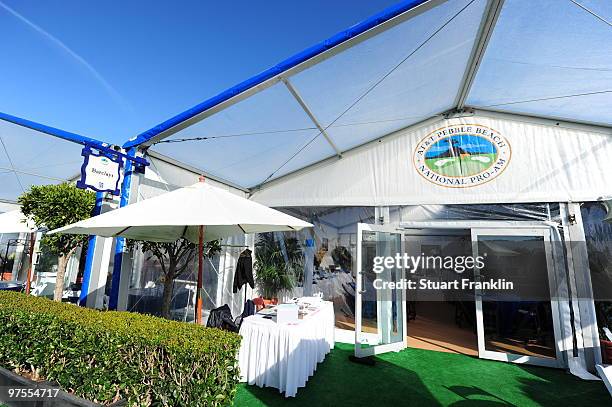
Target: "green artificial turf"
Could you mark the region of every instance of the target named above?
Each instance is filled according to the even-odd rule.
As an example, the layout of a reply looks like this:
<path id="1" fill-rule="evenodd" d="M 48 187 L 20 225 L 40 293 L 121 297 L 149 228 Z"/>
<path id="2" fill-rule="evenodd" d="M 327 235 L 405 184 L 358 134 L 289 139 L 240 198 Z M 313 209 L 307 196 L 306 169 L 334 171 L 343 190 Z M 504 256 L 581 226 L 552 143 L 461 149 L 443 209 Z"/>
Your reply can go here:
<path id="1" fill-rule="evenodd" d="M 585 382 L 559 369 L 540 368 L 478 359 L 462 355 L 414 349 L 407 349 L 398 353 L 387 353 L 376 357 L 376 366 L 367 366 L 354 363 L 347 359 L 353 352 L 353 345 L 337 344 L 335 348 L 318 367 L 313 377 L 309 379 L 305 388 L 300 388 L 295 398 L 286 398 L 275 389 L 240 384 L 235 400 L 234 406 L 335 406 L 439 406 L 566 406 L 599 406 L 612 405 L 612 401 L 602 382 Z"/>
<path id="2" fill-rule="evenodd" d="M 428 168 L 439 174 L 446 176 L 460 177 L 469 176 L 480 173 L 492 166 L 497 158 L 497 154 L 477 154 L 464 157 L 450 157 L 430 159 L 426 159 L 425 162 Z M 444 163 L 439 166 L 436 163 Z M 489 160 L 485 162 L 478 160 Z"/>

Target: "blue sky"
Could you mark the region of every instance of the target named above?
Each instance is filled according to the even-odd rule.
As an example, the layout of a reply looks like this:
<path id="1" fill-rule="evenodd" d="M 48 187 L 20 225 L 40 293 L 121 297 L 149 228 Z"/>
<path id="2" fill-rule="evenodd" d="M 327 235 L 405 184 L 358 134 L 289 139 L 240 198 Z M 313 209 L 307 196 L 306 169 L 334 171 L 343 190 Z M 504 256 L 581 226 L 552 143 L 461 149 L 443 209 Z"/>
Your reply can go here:
<path id="1" fill-rule="evenodd" d="M 121 142 L 141 132 L 295 53 L 395 3 L 391 0 L 312 0 L 300 2 L 274 1 L 257 2 L 249 1 L 103 1 L 47 0 L 0 0 L 0 37 L 2 41 L 2 61 L 0 65 L 0 111 L 26 118 L 106 141 Z"/>
<path id="2" fill-rule="evenodd" d="M 441 140 L 432 145 L 426 152 L 426 158 L 431 158 L 437 156 L 440 152 L 447 151 L 450 146 L 450 140 L 457 141 L 459 147 L 471 153 L 496 153 L 496 148 L 490 141 L 478 136 L 464 134 L 449 137 Z"/>

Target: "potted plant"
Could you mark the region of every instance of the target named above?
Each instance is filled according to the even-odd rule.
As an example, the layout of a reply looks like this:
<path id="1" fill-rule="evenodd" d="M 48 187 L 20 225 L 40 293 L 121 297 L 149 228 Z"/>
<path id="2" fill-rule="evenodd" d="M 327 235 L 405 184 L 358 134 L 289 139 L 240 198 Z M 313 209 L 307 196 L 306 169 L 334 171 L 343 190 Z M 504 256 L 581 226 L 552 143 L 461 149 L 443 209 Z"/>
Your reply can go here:
<path id="1" fill-rule="evenodd" d="M 303 282 L 303 255 L 298 241 L 294 238 L 287 238 L 282 242 L 275 239 L 273 233 L 264 233 L 259 235 L 259 239 L 255 246 L 255 269 L 256 273 L 255 280 L 257 287 L 266 299 L 270 299 L 276 302 L 280 293 L 292 290 L 296 284 Z"/>
<path id="2" fill-rule="evenodd" d="M 344 271 L 350 271 L 352 267 L 352 256 L 350 252 L 346 247 L 342 246 L 338 246 L 333 249 L 332 254 L 331 254 L 335 264 L 336 264 Z"/>

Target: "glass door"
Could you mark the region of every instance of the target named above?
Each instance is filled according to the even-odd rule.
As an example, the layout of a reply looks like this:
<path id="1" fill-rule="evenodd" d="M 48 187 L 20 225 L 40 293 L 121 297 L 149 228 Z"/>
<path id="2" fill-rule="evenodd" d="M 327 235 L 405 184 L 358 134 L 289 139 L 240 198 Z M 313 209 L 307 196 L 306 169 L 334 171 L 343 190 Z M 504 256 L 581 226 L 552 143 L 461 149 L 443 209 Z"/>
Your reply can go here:
<path id="1" fill-rule="evenodd" d="M 406 336 L 405 315 L 406 310 L 404 290 L 392 286 L 404 280 L 404 270 L 391 263 L 395 256 L 403 253 L 403 246 L 402 233 L 394 227 L 359 223 L 358 228 L 356 294 L 355 356 L 364 357 L 391 351 L 397 351 L 406 347 Z"/>
<path id="2" fill-rule="evenodd" d="M 550 230 L 546 228 L 535 228 L 497 229 L 474 228 L 471 233 L 474 256 L 482 256 L 484 267 L 474 270 L 474 286 L 476 297 L 476 310 L 479 356 L 484 358 L 519 363 L 527 363 L 552 367 L 562 367 L 561 353 L 558 345 L 560 336 L 558 306 L 552 295 L 555 280 L 551 249 Z"/>

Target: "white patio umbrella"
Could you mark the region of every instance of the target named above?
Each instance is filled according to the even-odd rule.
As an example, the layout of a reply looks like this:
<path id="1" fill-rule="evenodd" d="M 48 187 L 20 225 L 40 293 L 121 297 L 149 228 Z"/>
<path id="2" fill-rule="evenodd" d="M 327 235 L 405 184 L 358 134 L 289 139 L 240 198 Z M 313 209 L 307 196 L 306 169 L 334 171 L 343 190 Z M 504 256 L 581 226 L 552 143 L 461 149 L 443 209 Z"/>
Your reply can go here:
<path id="1" fill-rule="evenodd" d="M 87 234 L 109 237 L 119 236 L 132 239 L 165 242 L 172 242 L 183 237 L 199 245 L 198 286 L 196 308 L 196 322 L 201 323 L 202 254 L 204 242 L 234 235 L 278 231 L 296 231 L 314 225 L 234 194 L 205 182 L 200 182 L 191 186 L 182 188 L 142 201 L 51 231 L 50 233 Z"/>

